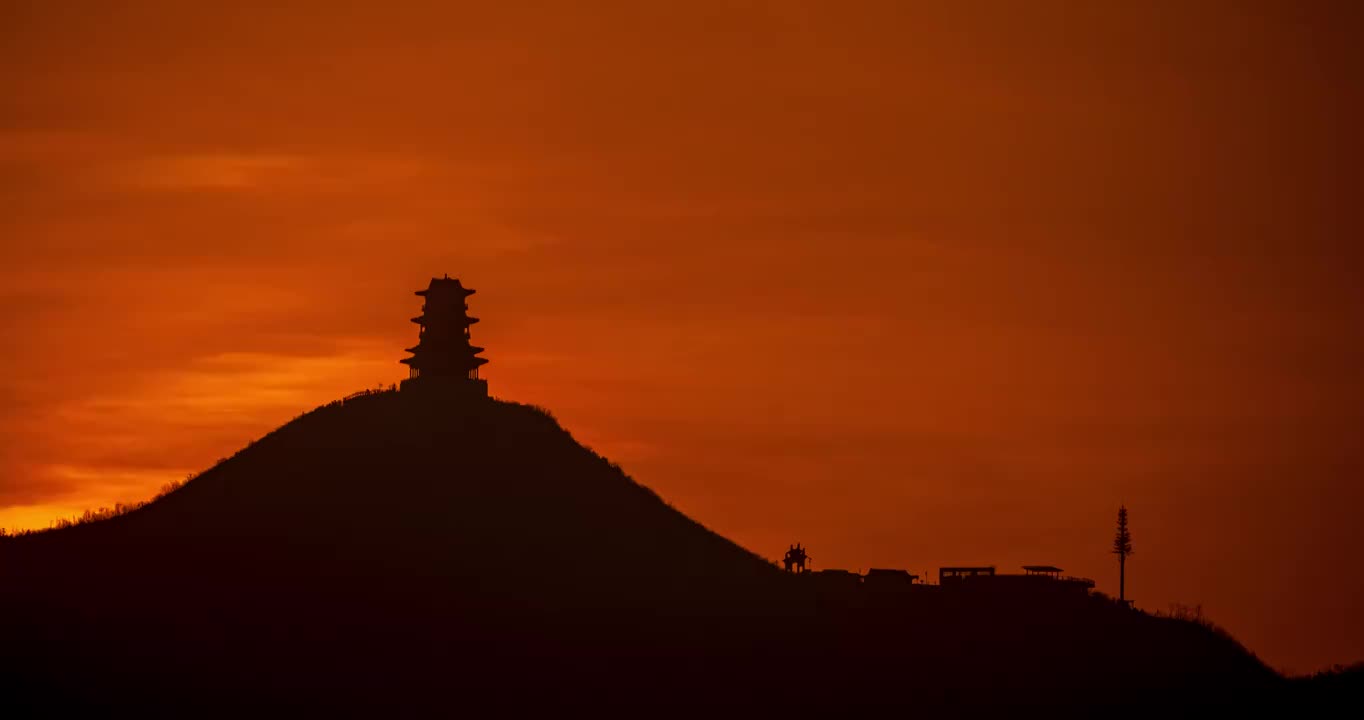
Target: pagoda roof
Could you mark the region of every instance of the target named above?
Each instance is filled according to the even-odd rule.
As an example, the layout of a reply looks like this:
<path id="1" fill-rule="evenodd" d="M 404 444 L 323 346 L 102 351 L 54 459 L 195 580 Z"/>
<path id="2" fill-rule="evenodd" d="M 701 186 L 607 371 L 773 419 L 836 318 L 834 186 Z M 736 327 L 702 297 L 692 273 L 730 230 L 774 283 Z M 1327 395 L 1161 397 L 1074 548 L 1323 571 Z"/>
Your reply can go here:
<path id="1" fill-rule="evenodd" d="M 443 354 L 449 354 L 453 352 L 461 354 L 475 354 L 483 352 L 486 348 L 470 345 L 464 346 L 456 345 L 452 347 L 449 346 L 437 347 L 420 343 L 413 347 L 405 349 L 405 352 L 416 354 L 420 353 Z"/>
<path id="2" fill-rule="evenodd" d="M 475 290 L 463 287 L 460 281 L 456 278 L 450 278 L 448 275 L 442 278 L 433 278 L 427 288 L 423 290 L 416 291 L 415 294 L 419 296 L 426 296 L 433 292 L 457 292 L 462 293 L 466 297 L 475 293 Z"/>
<path id="3" fill-rule="evenodd" d="M 903 569 L 869 568 L 866 575 L 868 577 L 892 577 L 917 579 L 921 576 L 909 572 Z"/>
<path id="4" fill-rule="evenodd" d="M 408 358 L 403 358 L 399 362 L 403 364 L 422 366 L 425 365 L 431 365 L 442 366 L 448 364 L 436 362 L 434 363 L 428 362 L 436 359 L 433 355 L 419 354 Z M 460 364 L 448 363 L 451 366 L 471 368 L 480 366 L 489 362 L 486 358 L 471 356 L 462 356 Z"/>

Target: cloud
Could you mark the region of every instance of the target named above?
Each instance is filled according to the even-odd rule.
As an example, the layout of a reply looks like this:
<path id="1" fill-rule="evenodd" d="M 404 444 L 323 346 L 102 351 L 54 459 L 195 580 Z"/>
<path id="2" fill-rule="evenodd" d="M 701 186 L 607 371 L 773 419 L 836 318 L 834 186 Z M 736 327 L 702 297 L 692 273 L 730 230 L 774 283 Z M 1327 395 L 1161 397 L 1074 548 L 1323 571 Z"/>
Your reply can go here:
<path id="1" fill-rule="evenodd" d="M 115 502 L 131 502 L 149 498 L 165 483 L 210 466 L 215 458 L 241 447 L 302 411 L 357 390 L 398 379 L 394 349 L 356 340 L 328 355 L 301 356 L 253 352 L 229 352 L 200 357 L 179 368 L 159 368 L 157 373 L 85 395 L 61 399 L 56 405 L 21 415 L 0 415 L 0 528 L 46 527 L 51 520 Z M 11 393 L 0 388 L 0 399 Z"/>
<path id="2" fill-rule="evenodd" d="M 426 159 L 403 153 L 380 150 L 352 150 L 333 148 L 325 152 L 297 153 L 266 149 L 243 151 L 220 151 L 200 150 L 192 152 L 144 154 L 122 162 L 116 176 L 120 185 L 137 190 L 162 191 L 282 191 L 339 193 L 363 196 L 376 191 L 411 189 L 414 184 L 428 181 L 436 175 L 434 166 Z"/>
<path id="3" fill-rule="evenodd" d="M 260 153 L 209 153 L 150 158 L 137 162 L 127 169 L 126 180 L 136 187 L 149 189 L 188 190 L 244 190 L 277 186 L 296 183 L 313 172 L 312 164 L 307 158 L 295 155 Z"/>

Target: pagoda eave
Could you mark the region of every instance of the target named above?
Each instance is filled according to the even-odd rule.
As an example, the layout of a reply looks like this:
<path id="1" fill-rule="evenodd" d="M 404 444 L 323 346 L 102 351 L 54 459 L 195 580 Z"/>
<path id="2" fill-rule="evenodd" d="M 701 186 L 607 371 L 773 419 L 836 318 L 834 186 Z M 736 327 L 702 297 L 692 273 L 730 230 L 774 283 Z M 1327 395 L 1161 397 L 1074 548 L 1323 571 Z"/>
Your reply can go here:
<path id="1" fill-rule="evenodd" d="M 461 288 L 456 288 L 461 291 L 465 297 L 475 294 L 475 290 L 459 287 Z M 429 289 L 416 291 L 414 294 L 418 296 L 426 297 L 429 293 Z"/>
<path id="2" fill-rule="evenodd" d="M 441 363 L 436 358 L 419 356 L 400 359 L 400 363 L 413 367 L 430 369 L 446 367 L 466 371 L 477 368 L 488 363 L 488 359 L 475 357 L 469 358 L 462 362 Z"/>
<path id="3" fill-rule="evenodd" d="M 479 322 L 479 318 L 471 317 L 465 317 L 463 318 L 457 318 L 449 322 L 456 327 L 466 327 L 475 323 Z M 410 319 L 411 322 L 421 325 L 427 325 L 431 318 L 425 314 Z"/>

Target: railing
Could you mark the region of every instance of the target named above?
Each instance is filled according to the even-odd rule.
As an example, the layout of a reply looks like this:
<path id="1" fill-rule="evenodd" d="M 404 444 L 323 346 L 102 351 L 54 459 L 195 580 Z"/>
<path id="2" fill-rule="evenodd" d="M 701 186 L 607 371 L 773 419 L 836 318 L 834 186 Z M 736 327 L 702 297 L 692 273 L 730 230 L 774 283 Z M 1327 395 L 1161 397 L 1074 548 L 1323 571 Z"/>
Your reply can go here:
<path id="1" fill-rule="evenodd" d="M 396 390 L 396 384 L 387 386 L 379 386 L 378 388 L 361 390 L 350 394 L 342 398 L 340 402 L 344 403 L 348 401 L 364 397 L 382 394 L 388 392 L 392 392 Z"/>
<path id="2" fill-rule="evenodd" d="M 1096 586 L 1095 581 L 1089 578 L 1074 576 L 1063 576 L 1056 578 L 1060 581 L 1079 583 L 1091 588 Z"/>

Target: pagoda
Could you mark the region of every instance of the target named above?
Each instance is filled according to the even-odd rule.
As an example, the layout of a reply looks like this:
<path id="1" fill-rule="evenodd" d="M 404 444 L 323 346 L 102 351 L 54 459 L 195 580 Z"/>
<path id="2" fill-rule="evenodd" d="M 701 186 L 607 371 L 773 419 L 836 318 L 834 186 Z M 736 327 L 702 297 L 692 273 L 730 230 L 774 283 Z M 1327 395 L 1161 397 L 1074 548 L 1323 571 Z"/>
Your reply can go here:
<path id="1" fill-rule="evenodd" d="M 428 287 L 415 293 L 425 299 L 421 315 L 411 320 L 420 326 L 418 345 L 405 350 L 413 355 L 400 361 L 409 366 L 409 378 L 403 382 L 403 389 L 440 386 L 470 391 L 487 396 L 487 382 L 479 377 L 479 367 L 489 361 L 478 356 L 484 349 L 470 344 L 470 326 L 479 320 L 468 315 L 467 297 L 474 294 L 474 290 L 463 287 L 459 280 L 446 276 L 442 278 L 433 278 Z"/>

